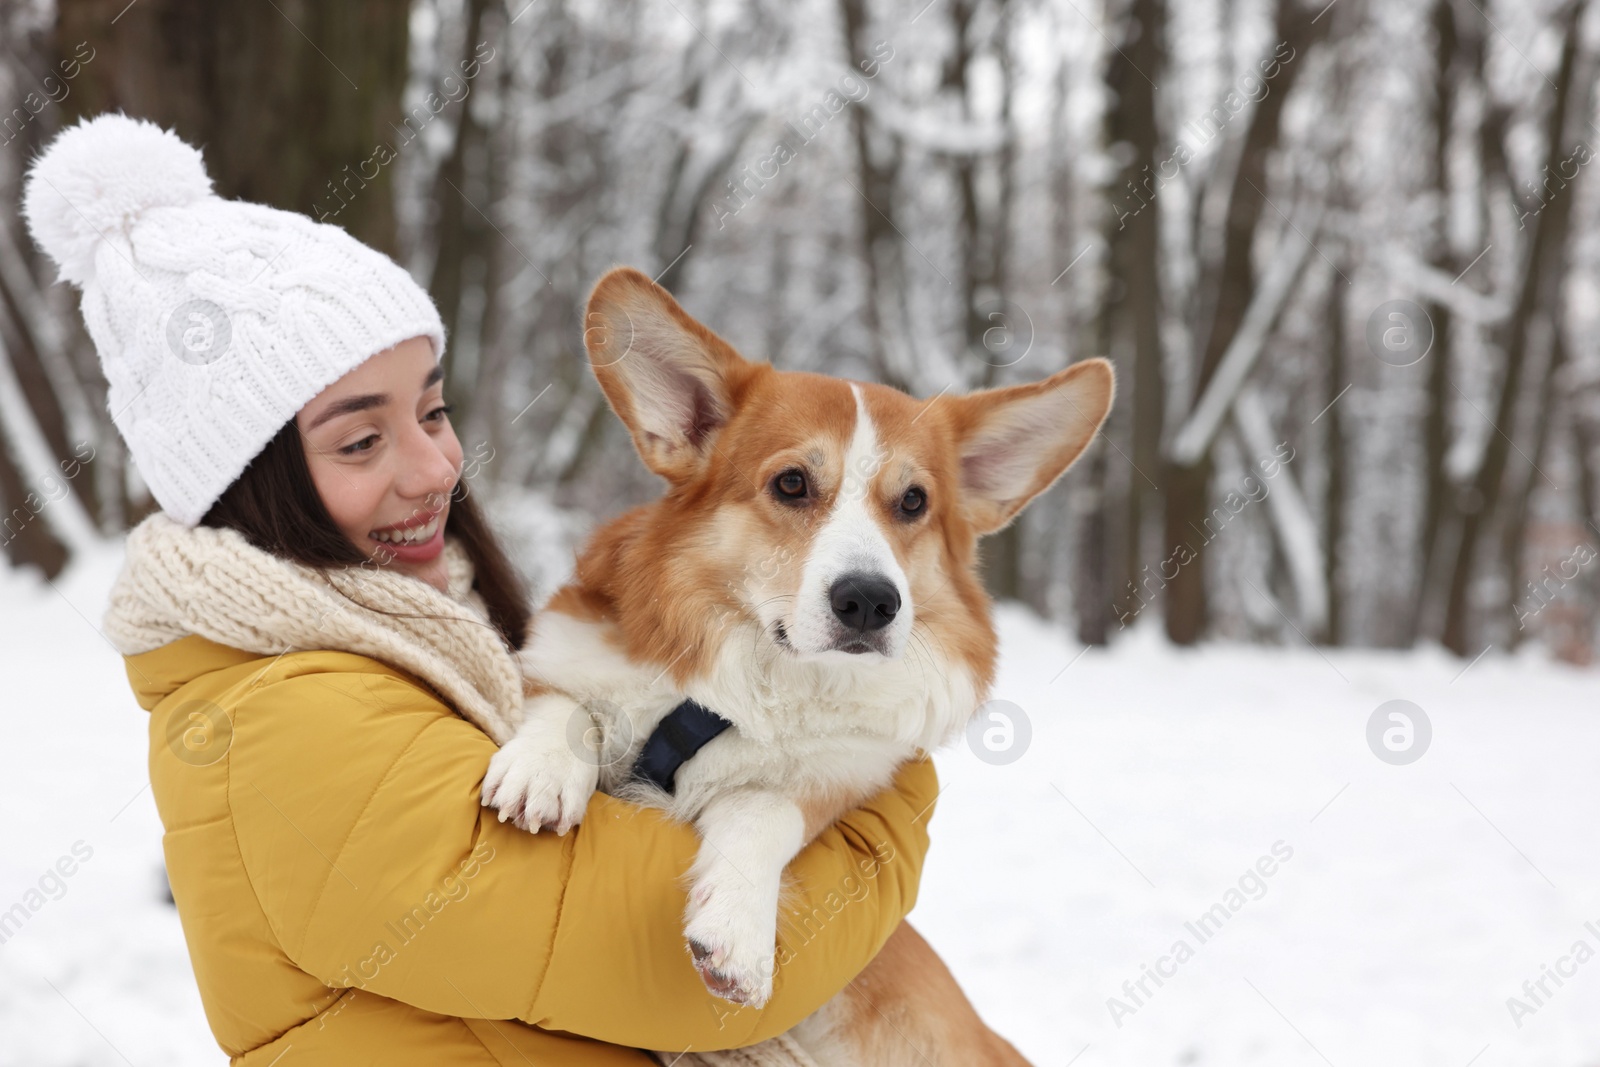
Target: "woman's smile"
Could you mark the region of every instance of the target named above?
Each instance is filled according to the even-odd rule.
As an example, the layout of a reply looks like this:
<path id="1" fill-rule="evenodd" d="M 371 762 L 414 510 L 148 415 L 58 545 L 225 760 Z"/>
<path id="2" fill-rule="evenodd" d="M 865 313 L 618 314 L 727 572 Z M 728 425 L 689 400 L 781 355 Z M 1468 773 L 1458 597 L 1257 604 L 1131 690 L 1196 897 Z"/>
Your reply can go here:
<path id="1" fill-rule="evenodd" d="M 373 555 L 381 560 L 393 559 L 409 563 L 421 563 L 435 559 L 443 549 L 445 521 L 448 516 L 448 503 L 444 508 L 372 531 L 367 536 L 378 545 Z"/>

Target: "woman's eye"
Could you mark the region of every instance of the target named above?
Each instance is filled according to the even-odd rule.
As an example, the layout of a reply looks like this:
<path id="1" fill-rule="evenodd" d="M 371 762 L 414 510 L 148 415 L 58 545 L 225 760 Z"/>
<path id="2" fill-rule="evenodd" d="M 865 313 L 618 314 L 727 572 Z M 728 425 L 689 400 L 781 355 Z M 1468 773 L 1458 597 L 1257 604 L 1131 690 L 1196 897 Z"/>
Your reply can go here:
<path id="1" fill-rule="evenodd" d="M 454 405 L 450 404 L 443 404 L 428 413 L 425 417 L 427 420 L 438 421 L 442 421 L 442 417 L 446 416 L 454 410 Z"/>
<path id="2" fill-rule="evenodd" d="M 926 503 L 926 494 L 920 487 L 912 487 L 906 491 L 901 500 L 900 505 L 901 512 L 909 516 L 921 513 Z"/>
<path id="3" fill-rule="evenodd" d="M 802 472 L 794 470 L 781 472 L 774 480 L 773 485 L 780 496 L 791 500 L 803 498 L 806 494 L 807 488 L 806 480 Z"/>
<path id="4" fill-rule="evenodd" d="M 374 445 L 378 438 L 378 434 L 372 434 L 350 445 L 339 448 L 340 453 L 346 455 L 351 455 L 367 451 Z"/>

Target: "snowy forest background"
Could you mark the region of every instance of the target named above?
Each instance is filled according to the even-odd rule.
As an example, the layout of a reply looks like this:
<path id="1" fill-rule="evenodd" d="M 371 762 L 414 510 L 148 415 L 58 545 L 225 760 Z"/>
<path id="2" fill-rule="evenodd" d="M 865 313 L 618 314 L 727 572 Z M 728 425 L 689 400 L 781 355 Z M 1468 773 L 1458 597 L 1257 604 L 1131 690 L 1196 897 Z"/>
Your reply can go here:
<path id="1" fill-rule="evenodd" d="M 162 823 L 148 788 L 148 720 L 130 697 L 122 659 L 93 632 L 121 563 L 123 532 L 153 508 L 109 421 L 102 375 L 67 289 L 31 247 L 15 210 L 26 163 L 66 123 L 113 108 L 154 119 L 201 146 L 221 192 L 322 216 L 400 258 L 429 286 L 450 327 L 447 387 L 474 484 L 543 594 L 570 568 L 572 544 L 595 522 L 656 492 L 582 361 L 581 303 L 595 277 L 617 262 L 644 268 L 752 359 L 897 384 L 920 396 L 1036 378 L 1092 354 L 1116 361 L 1120 388 L 1112 419 L 1080 464 L 1014 527 L 984 543 L 1002 642 L 995 696 L 1032 727 L 1003 763 L 968 737 L 936 754 L 942 790 L 914 921 L 987 1019 L 1039 1067 L 1407 1064 L 1416 1067 L 1598 1067 L 1597 967 L 1600 921 L 1595 692 L 1600 421 L 1600 192 L 1593 174 L 1600 5 L 1584 0 L 347 0 L 0 0 L 0 553 L 0 716 L 0 1067 L 220 1063 L 162 869 Z M 1153 998 L 1127 992 L 1277 845 L 1295 855 Z M 1401 697 L 1424 730 L 1404 760 L 1375 740 L 1373 725 Z"/>
<path id="2" fill-rule="evenodd" d="M 578 527 L 655 492 L 581 360 L 581 299 L 602 269 L 639 265 L 753 359 L 896 384 L 921 397 L 1034 378 L 1098 353 L 1118 365 L 1119 399 L 1101 442 L 1021 523 L 987 543 L 987 583 L 1102 645 L 1143 617 L 1180 645 L 1211 637 L 1267 643 L 1404 647 L 1435 641 L 1463 658 L 1537 639 L 1574 664 L 1595 657 L 1600 277 L 1599 188 L 1590 173 L 1600 28 L 1587 0 L 1312 0 L 758 0 L 389 0 L 212 4 L 199 0 L 4 0 L 0 18 L 0 538 L 9 561 L 56 575 L 76 551 L 117 536 L 152 507 L 107 418 L 103 380 L 66 289 L 28 242 L 15 210 L 25 164 L 59 127 L 110 108 L 158 120 L 202 146 L 220 192 L 316 214 L 395 254 L 430 286 L 451 332 L 447 385 L 463 442 L 502 525 L 563 509 Z"/>

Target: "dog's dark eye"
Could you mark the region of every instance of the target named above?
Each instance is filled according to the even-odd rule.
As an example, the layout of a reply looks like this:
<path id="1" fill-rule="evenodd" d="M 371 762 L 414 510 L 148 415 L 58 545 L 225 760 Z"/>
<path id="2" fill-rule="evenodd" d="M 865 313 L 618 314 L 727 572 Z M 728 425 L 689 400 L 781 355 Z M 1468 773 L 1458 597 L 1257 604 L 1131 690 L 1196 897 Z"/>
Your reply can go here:
<path id="1" fill-rule="evenodd" d="M 807 492 L 807 484 L 804 474 L 797 470 L 786 470 L 777 475 L 773 482 L 773 487 L 781 498 L 796 500 L 803 498 Z"/>
<path id="2" fill-rule="evenodd" d="M 902 514 L 909 516 L 916 516 L 922 512 L 926 504 L 926 494 L 920 487 L 910 487 L 903 496 L 899 504 Z"/>

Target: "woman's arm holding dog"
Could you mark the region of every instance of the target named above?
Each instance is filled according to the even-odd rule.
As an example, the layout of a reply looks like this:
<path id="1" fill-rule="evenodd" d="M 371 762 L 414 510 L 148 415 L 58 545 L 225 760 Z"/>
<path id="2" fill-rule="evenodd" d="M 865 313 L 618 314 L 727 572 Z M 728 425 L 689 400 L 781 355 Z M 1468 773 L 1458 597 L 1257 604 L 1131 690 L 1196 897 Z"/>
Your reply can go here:
<path id="1" fill-rule="evenodd" d="M 235 829 L 262 908 L 292 963 L 332 987 L 352 985 L 444 1015 L 514 1019 L 632 1047 L 716 1049 L 743 1045 L 786 1031 L 833 996 L 870 961 L 915 902 L 937 783 L 929 761 L 907 764 L 893 786 L 826 830 L 796 857 L 788 871 L 796 890 L 779 924 L 777 989 L 764 1010 L 740 1009 L 706 992 L 684 943 L 685 875 L 701 842 L 692 829 L 655 812 L 596 793 L 579 828 L 565 836 L 525 834 L 480 805 L 480 784 L 495 747 L 490 739 L 414 686 L 387 674 L 318 674 L 293 677 L 255 689 L 233 709 L 237 737 L 229 758 Z M 314 846 L 329 862 L 322 884 L 275 877 L 274 856 Z M 335 753 L 361 747 L 385 752 L 376 780 L 329 785 L 325 776 L 341 772 Z"/>

